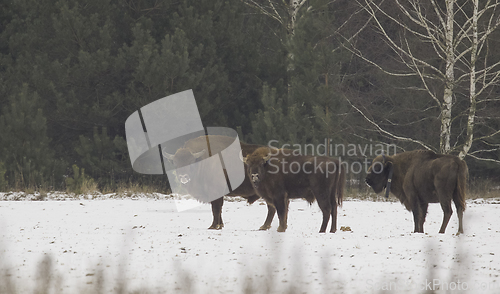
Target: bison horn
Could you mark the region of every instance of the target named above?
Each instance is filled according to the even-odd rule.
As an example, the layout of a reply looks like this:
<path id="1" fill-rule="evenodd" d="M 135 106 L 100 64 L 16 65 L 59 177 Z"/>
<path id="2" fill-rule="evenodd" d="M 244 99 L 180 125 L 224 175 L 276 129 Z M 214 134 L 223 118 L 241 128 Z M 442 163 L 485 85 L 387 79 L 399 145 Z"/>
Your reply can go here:
<path id="1" fill-rule="evenodd" d="M 270 152 L 265 156 L 263 158 L 265 162 L 269 161 L 272 155 L 272 153 Z"/>
<path id="2" fill-rule="evenodd" d="M 239 155 L 239 159 L 244 163 L 246 163 L 246 156 L 244 159 L 242 152 L 242 150 L 240 150 Z"/>
<path id="3" fill-rule="evenodd" d="M 388 165 L 392 165 L 392 162 L 390 157 L 391 156 L 387 157 L 383 154 L 382 155 L 383 159 L 382 163 L 384 167 L 384 168 L 388 166 Z"/>
<path id="4" fill-rule="evenodd" d="M 171 161 L 173 161 L 174 157 L 175 156 L 166 152 L 166 148 L 163 148 L 162 153 L 164 157 Z"/>

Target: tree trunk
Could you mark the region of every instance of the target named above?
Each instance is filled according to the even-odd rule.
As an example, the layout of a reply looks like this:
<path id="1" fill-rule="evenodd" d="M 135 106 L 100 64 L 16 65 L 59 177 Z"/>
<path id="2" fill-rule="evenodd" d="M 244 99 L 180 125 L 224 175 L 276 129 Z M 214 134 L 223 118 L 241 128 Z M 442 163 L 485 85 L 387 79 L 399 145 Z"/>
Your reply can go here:
<path id="1" fill-rule="evenodd" d="M 289 0 L 288 7 L 288 12 L 287 35 L 288 33 L 287 40 L 287 46 L 290 45 L 295 33 L 296 20 L 298 12 L 300 8 L 307 0 Z M 292 72 L 295 68 L 294 63 L 294 58 L 293 53 L 288 52 L 287 78 L 288 95 L 288 99 L 291 100 L 292 91 L 291 78 Z"/>
<path id="2" fill-rule="evenodd" d="M 446 16 L 446 26 L 445 30 L 446 46 L 446 67 L 445 72 L 446 78 L 443 98 L 443 102 L 441 106 L 441 122 L 440 145 L 440 153 L 446 154 L 450 152 L 451 148 L 450 144 L 452 112 L 453 94 L 453 90 L 455 82 L 454 73 L 455 62 L 456 62 L 453 48 L 454 34 L 453 30 L 454 18 L 454 4 L 455 0 L 446 0 L 446 7 L 447 11 Z"/>
<path id="3" fill-rule="evenodd" d="M 466 140 L 462 149 L 459 156 L 463 160 L 472 146 L 474 125 L 476 109 L 476 66 L 478 43 L 478 33 L 477 29 L 478 21 L 478 0 L 474 0 L 473 4 L 474 6 L 473 10 L 472 23 L 472 33 L 471 56 L 470 83 L 470 94 L 469 92 L 470 104 L 468 117 L 467 124 L 467 131 Z"/>
<path id="4" fill-rule="evenodd" d="M 289 36 L 293 36 L 294 34 L 296 19 L 299 9 L 306 0 L 300 0 L 302 1 L 294 0 L 289 0 L 288 9 L 289 18 L 287 26 L 287 29 Z"/>
<path id="5" fill-rule="evenodd" d="M 330 151 L 330 132 L 329 121 L 330 123 L 329 116 L 329 108 L 328 103 L 327 101 L 325 110 L 326 118 L 326 126 L 327 130 L 326 135 L 326 156 L 331 156 Z M 328 90 L 328 73 L 326 73 L 325 76 L 325 85 Z"/>

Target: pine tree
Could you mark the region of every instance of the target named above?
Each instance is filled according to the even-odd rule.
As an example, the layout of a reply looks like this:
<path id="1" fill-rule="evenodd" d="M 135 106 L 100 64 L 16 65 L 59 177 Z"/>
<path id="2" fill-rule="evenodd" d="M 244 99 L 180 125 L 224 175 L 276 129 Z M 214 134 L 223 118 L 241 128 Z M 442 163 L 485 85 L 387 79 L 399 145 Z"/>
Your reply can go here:
<path id="1" fill-rule="evenodd" d="M 339 45 L 334 38 L 334 13 L 330 1 L 316 0 L 309 3 L 310 7 L 301 14 L 294 27 L 294 36 L 288 43 L 287 51 L 293 56 L 293 70 L 289 71 L 289 89 L 281 100 L 274 98 L 276 93 L 265 88 L 262 95 L 264 109 L 257 114 L 253 124 L 253 131 L 252 140 L 276 139 L 291 144 L 303 144 L 307 143 L 322 144 L 326 141 L 330 144 L 330 139 L 341 140 L 341 135 L 337 133 L 340 123 L 339 114 L 345 111 L 341 95 L 341 84 L 342 64 L 348 56 L 340 50 L 336 50 Z M 273 131 L 275 128 L 280 131 Z"/>
<path id="2" fill-rule="evenodd" d="M 119 136 L 115 136 L 112 140 L 107 133 L 107 128 L 103 127 L 100 133 L 97 127 L 94 127 L 93 135 L 91 138 L 81 135 L 79 139 L 80 143 L 75 149 L 76 153 L 79 155 L 82 166 L 92 178 L 97 179 L 101 188 L 105 187 L 115 189 L 117 181 L 126 178 L 126 171 L 130 161 L 126 157 L 121 155 L 126 154 L 127 147 L 125 140 Z"/>
<path id="3" fill-rule="evenodd" d="M 7 171 L 4 163 L 0 161 L 0 192 L 3 191 L 5 191 L 7 188 L 7 182 L 5 178 L 5 175 Z"/>
<path id="4" fill-rule="evenodd" d="M 6 172 L 7 178 L 10 184 L 18 188 L 33 188 L 53 186 L 56 179 L 52 175 L 61 175 L 61 162 L 55 159 L 55 155 L 49 146 L 50 140 L 47 135 L 46 119 L 43 113 L 40 99 L 38 93 L 29 91 L 28 85 L 24 84 L 17 95 L 13 95 L 9 97 L 9 106 L 4 109 L 3 113 L 0 117 L 0 132 L 2 135 L 0 142 L 0 152 L 2 155 L 1 161 L 5 163 Z"/>
<path id="5" fill-rule="evenodd" d="M 248 137 L 250 142 L 274 146 L 280 148 L 285 144 L 303 144 L 310 143 L 314 135 L 311 123 L 309 119 L 296 104 L 288 105 L 283 97 L 287 95 L 280 96 L 276 88 L 270 88 L 265 84 L 263 88 L 262 101 L 264 106 L 263 110 L 259 110 L 252 123 L 252 132 Z"/>
<path id="6" fill-rule="evenodd" d="M 337 142 L 343 139 L 339 131 L 343 122 L 339 116 L 347 110 L 342 97 L 342 83 L 343 63 L 347 63 L 348 55 L 340 49 L 340 45 L 335 38 L 335 11 L 331 5 L 330 1 L 317 0 L 310 3 L 311 7 L 302 16 L 297 22 L 294 38 L 291 43 L 290 50 L 294 57 L 294 70 L 291 84 L 293 90 L 292 95 L 294 103 L 301 108 L 304 114 L 312 118 L 312 122 L 316 137 L 314 139 L 315 143 L 330 142 L 330 139 Z"/>

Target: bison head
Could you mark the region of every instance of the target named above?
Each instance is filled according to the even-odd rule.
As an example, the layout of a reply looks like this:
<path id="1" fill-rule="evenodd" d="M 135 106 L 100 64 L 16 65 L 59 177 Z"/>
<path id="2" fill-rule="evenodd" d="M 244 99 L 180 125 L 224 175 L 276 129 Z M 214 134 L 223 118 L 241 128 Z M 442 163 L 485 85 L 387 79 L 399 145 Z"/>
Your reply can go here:
<path id="1" fill-rule="evenodd" d="M 189 175 L 189 167 L 183 168 L 196 162 L 203 158 L 207 150 L 203 150 L 199 152 L 193 153 L 187 148 L 179 148 L 174 155 L 167 153 L 165 149 L 162 150 L 162 153 L 165 158 L 171 161 L 176 168 L 178 172 L 177 176 L 179 180 L 182 184 L 187 184 L 191 179 Z"/>
<path id="2" fill-rule="evenodd" d="M 370 187 L 372 187 L 375 193 L 380 193 L 386 188 L 389 176 L 390 169 L 392 168 L 392 157 L 388 156 L 381 155 L 376 157 L 373 161 L 371 166 L 369 167 L 365 181 Z"/>
<path id="3" fill-rule="evenodd" d="M 264 178 L 266 173 L 267 164 L 268 165 L 272 155 L 271 149 L 267 147 L 262 147 L 257 149 L 251 154 L 247 155 L 243 160 L 247 167 L 247 173 L 252 183 L 257 188 L 259 184 Z"/>

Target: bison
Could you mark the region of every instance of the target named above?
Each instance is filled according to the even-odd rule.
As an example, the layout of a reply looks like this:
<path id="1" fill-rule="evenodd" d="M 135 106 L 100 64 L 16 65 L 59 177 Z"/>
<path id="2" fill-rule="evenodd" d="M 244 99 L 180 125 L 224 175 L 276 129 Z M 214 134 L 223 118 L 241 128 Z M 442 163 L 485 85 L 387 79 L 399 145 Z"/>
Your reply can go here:
<path id="1" fill-rule="evenodd" d="M 387 197 L 390 190 L 408 210 L 414 213 L 414 233 L 424 233 L 423 227 L 429 203 L 440 203 L 444 214 L 443 221 L 439 233 L 444 233 L 452 213 L 451 201 L 453 200 L 457 211 L 459 225 L 457 234 L 463 233 L 463 213 L 465 209 L 466 185 L 468 173 L 468 168 L 465 162 L 456 156 L 439 154 L 431 151 L 416 150 L 416 151 L 405 152 L 392 156 L 377 156 L 368 170 L 366 182 L 377 194 L 387 187 Z"/>
<path id="2" fill-rule="evenodd" d="M 332 220 L 331 233 L 336 232 L 337 223 L 337 205 L 342 205 L 343 193 L 345 182 L 345 173 L 340 166 L 339 161 L 328 157 L 293 155 L 285 149 L 278 150 L 267 147 L 260 147 L 251 154 L 245 157 L 244 161 L 247 167 L 247 173 L 257 194 L 266 200 L 269 205 L 275 207 L 279 220 L 278 232 L 284 232 L 287 227 L 287 219 L 289 199 L 303 198 L 311 204 L 316 200 L 323 214 L 323 219 L 319 233 L 325 233 L 331 214 Z"/>
<path id="3" fill-rule="evenodd" d="M 173 162 L 174 167 L 184 167 L 209 157 L 209 153 L 207 150 L 207 140 L 209 140 L 212 154 L 220 152 L 232 143 L 235 139 L 230 137 L 217 135 L 210 135 L 206 136 L 202 136 L 188 140 L 183 147 L 178 149 L 174 155 L 167 153 L 164 148 L 162 152 L 164 157 Z M 241 185 L 225 196 L 240 196 L 246 199 L 250 205 L 260 198 L 255 192 L 245 172 L 245 179 Z M 222 208 L 224 200 L 222 197 L 211 202 L 213 217 L 213 221 L 209 229 L 222 229 L 224 225 L 222 218 Z M 272 220 L 276 211 L 273 206 L 268 205 L 268 214 L 264 224 L 258 229 L 265 230 L 270 229 Z M 240 142 L 242 152 L 242 156 L 246 156 L 261 146 Z M 189 193 L 191 179 L 189 173 L 178 173 L 177 176 L 180 182 L 186 187 Z"/>

